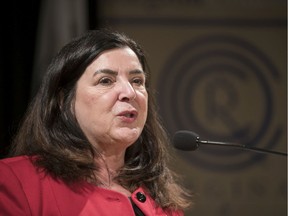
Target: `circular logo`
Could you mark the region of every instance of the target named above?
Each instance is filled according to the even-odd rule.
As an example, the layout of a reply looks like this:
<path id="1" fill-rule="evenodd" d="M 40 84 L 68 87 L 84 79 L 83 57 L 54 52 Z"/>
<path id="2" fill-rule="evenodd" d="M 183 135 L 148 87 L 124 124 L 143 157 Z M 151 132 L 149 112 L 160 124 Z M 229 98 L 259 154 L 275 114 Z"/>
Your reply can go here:
<path id="1" fill-rule="evenodd" d="M 274 108 L 273 88 L 271 84 L 279 79 L 278 71 L 268 57 L 255 46 L 243 39 L 232 36 L 220 35 L 197 38 L 184 44 L 171 55 L 158 79 L 158 98 L 160 113 L 169 132 L 173 134 L 178 130 L 192 130 L 199 134 L 201 139 L 210 139 L 216 141 L 231 142 L 253 146 L 259 145 L 263 148 L 269 149 L 275 145 L 282 132 L 281 128 L 270 128 L 273 120 Z M 223 147 L 206 147 L 202 145 L 198 154 L 191 152 L 178 152 L 189 161 L 193 163 L 209 169 L 220 170 L 235 170 L 240 169 L 265 158 L 265 154 L 253 153 L 248 153 L 242 150 Z"/>

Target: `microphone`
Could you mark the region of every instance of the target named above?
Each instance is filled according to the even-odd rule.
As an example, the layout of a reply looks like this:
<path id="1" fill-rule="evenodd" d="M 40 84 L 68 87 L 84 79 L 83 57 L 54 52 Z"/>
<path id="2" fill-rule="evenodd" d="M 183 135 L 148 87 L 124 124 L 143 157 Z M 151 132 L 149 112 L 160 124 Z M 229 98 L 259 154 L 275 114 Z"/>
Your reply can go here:
<path id="1" fill-rule="evenodd" d="M 206 141 L 200 140 L 200 139 L 199 135 L 194 132 L 185 130 L 181 130 L 176 132 L 173 137 L 173 146 L 177 149 L 184 151 L 193 151 L 199 148 L 200 144 L 209 145 L 216 145 L 226 147 L 233 147 L 256 152 L 261 153 L 268 153 L 277 155 L 286 156 L 287 158 L 287 153 L 274 151 L 265 149 L 262 149 L 254 147 L 244 145 L 235 143 L 224 142 L 210 141 Z"/>

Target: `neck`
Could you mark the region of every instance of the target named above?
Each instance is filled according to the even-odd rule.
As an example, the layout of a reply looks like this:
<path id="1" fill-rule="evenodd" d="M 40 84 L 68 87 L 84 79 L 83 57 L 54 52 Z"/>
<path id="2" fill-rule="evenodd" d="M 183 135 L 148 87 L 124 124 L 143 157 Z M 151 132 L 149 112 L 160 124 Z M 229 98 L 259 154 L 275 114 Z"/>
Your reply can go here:
<path id="1" fill-rule="evenodd" d="M 123 167 L 124 163 L 124 161 L 125 151 L 122 152 L 118 154 L 108 154 L 104 152 L 102 152 L 102 156 L 98 161 L 98 163 L 100 167 L 100 172 L 97 174 L 101 176 L 100 177 L 101 182 L 106 185 L 106 184 L 111 185 L 113 181 L 113 180 L 117 175 L 117 174 L 121 167 Z"/>
<path id="2" fill-rule="evenodd" d="M 105 165 L 110 171 L 115 172 L 119 171 L 120 168 L 123 167 L 124 163 L 125 151 L 122 151 L 122 152 L 115 154 L 116 153 L 110 154 L 108 154 L 105 152 L 102 153 L 103 163 L 104 161 Z"/>
<path id="3" fill-rule="evenodd" d="M 112 190 L 116 191 L 125 195 L 126 196 L 131 196 L 131 192 L 126 189 L 123 187 L 118 183 L 114 181 L 114 179 L 117 175 L 119 170 L 124 164 L 124 160 L 125 152 L 122 152 L 122 154 L 116 154 L 112 155 L 102 154 L 101 160 L 100 158 L 99 160 L 100 168 L 100 172 L 98 173 L 97 174 L 99 178 L 101 183 L 100 183 L 102 187 Z"/>

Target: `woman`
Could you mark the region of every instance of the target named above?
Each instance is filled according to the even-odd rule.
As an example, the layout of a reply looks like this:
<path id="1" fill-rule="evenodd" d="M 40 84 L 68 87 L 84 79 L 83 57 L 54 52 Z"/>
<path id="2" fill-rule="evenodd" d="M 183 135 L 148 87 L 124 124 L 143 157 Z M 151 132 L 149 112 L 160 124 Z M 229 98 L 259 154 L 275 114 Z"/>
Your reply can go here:
<path id="1" fill-rule="evenodd" d="M 168 156 L 166 148 L 168 140 L 164 130 L 158 120 L 148 83 L 149 75 L 146 60 L 142 49 L 134 41 L 123 34 L 105 30 L 95 30 L 87 33 L 64 46 L 52 61 L 38 93 L 30 106 L 13 144 L 12 157 L 0 161 L 0 212 L 4 215 L 109 215 L 115 216 L 120 215 L 183 215 L 183 211 L 189 204 L 186 193 L 176 182 L 173 174 L 167 166 L 167 160 Z"/>

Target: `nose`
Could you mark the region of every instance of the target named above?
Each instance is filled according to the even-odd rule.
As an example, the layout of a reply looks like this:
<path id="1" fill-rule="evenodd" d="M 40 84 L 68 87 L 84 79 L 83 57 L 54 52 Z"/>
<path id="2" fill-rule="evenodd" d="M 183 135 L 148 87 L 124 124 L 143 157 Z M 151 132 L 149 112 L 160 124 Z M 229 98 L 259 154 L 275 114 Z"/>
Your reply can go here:
<path id="1" fill-rule="evenodd" d="M 136 98 L 136 94 L 135 90 L 131 84 L 131 83 L 127 81 L 128 82 L 122 82 L 120 87 L 118 88 L 120 89 L 119 92 L 119 100 L 122 101 L 132 101 Z"/>

